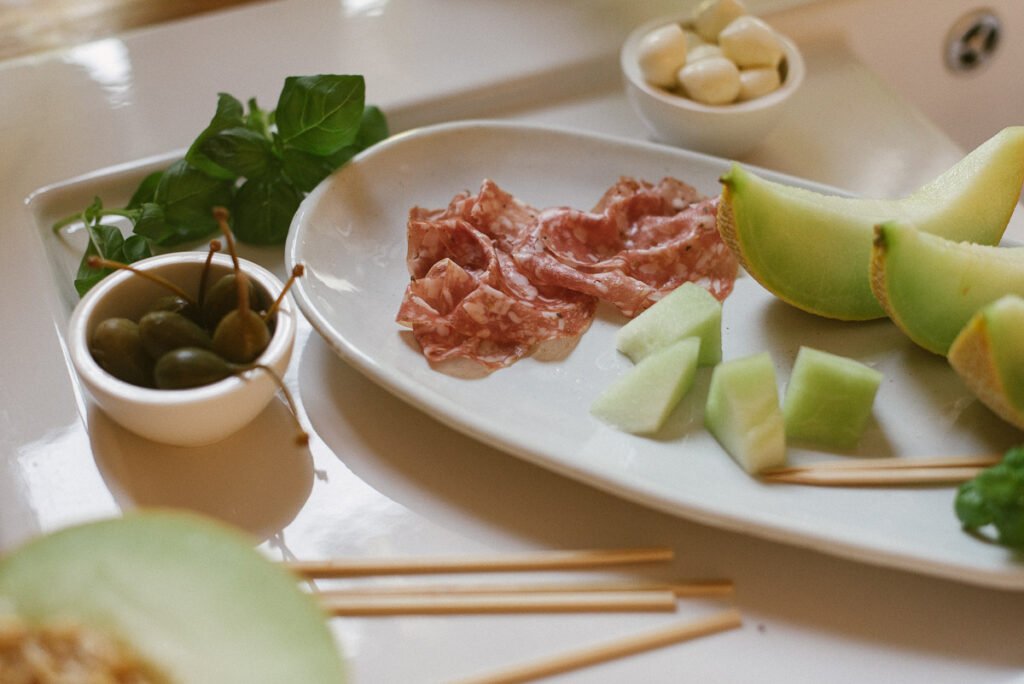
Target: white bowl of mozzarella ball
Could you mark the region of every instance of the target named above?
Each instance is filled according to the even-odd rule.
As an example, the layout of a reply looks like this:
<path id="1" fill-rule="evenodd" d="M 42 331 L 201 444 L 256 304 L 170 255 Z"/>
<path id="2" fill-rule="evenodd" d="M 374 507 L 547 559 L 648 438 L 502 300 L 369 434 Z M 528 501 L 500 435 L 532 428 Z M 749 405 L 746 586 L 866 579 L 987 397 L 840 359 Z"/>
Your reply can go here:
<path id="1" fill-rule="evenodd" d="M 619 54 L 629 100 L 654 136 L 662 142 L 725 157 L 741 156 L 756 147 L 778 123 L 791 96 L 799 88 L 805 73 L 804 61 L 796 45 L 761 19 L 748 13 L 741 0 L 706 0 L 687 16 L 653 20 L 631 32 Z"/>

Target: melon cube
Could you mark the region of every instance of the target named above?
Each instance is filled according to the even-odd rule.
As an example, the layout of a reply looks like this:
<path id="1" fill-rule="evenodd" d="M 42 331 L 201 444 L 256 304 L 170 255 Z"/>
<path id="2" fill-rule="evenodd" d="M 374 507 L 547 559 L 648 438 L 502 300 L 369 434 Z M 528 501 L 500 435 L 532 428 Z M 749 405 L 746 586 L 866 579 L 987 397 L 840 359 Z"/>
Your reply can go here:
<path id="1" fill-rule="evenodd" d="M 713 369 L 705 410 L 705 425 L 726 451 L 748 473 L 757 473 L 766 469 L 786 465 L 786 444 L 782 411 L 779 404 L 775 370 L 770 356 L 766 351 L 758 354 L 724 362 Z"/>
<path id="2" fill-rule="evenodd" d="M 595 417 L 624 431 L 636 434 L 650 434 L 660 429 L 671 412 L 690 388 L 694 380 L 701 341 L 697 338 L 687 338 L 675 342 L 649 355 L 610 385 L 592 404 L 591 411 Z"/>
<path id="3" fill-rule="evenodd" d="M 835 448 L 852 448 L 857 444 L 871 415 L 874 399 L 883 377 L 882 373 L 853 359 L 806 347 L 800 347 L 785 395 L 783 410 L 786 434 L 789 439 Z"/>
<path id="4" fill-rule="evenodd" d="M 705 289 L 693 283 L 687 282 L 678 287 L 621 328 L 616 335 L 616 348 L 636 363 L 654 351 L 682 338 L 697 337 L 701 338 L 699 366 L 711 366 L 721 361 L 721 328 L 722 304 Z"/>

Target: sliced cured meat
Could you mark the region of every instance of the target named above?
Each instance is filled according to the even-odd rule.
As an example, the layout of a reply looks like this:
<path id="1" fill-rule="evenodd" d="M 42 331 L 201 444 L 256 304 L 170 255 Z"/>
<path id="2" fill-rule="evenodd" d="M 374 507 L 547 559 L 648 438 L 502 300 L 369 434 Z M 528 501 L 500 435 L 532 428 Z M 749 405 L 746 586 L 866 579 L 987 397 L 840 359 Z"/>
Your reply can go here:
<path id="1" fill-rule="evenodd" d="M 547 209 L 539 215 L 536 228 L 514 252 L 514 258 L 534 282 L 565 287 L 610 302 L 627 316 L 635 316 L 684 282 L 691 281 L 701 285 L 722 301 L 731 291 L 738 267 L 735 257 L 721 239 L 716 226 L 717 198 L 704 199 L 692 187 L 675 179 L 667 178 L 656 185 L 631 179 L 620 179 L 590 212 L 567 208 Z"/>
<path id="2" fill-rule="evenodd" d="M 715 227 L 716 200 L 702 198 L 693 187 L 669 177 L 656 184 L 623 177 L 606 192 L 590 212 L 564 207 L 538 211 L 485 179 L 477 193 L 459 192 L 444 209 L 412 208 L 407 226 L 409 283 L 397 317 L 399 324 L 410 327 L 429 361 L 437 362 L 455 358 L 470 358 L 491 369 L 503 367 L 532 352 L 539 343 L 578 336 L 590 325 L 598 300 L 608 301 L 632 317 L 685 281 L 698 282 L 721 300 L 730 293 L 738 266 L 734 256 L 721 240 Z"/>
<path id="3" fill-rule="evenodd" d="M 597 302 L 593 298 L 557 287 L 535 286 L 519 270 L 509 254 L 497 250 L 494 241 L 465 220 L 451 217 L 423 220 L 422 213 L 408 223 L 409 267 L 412 276 L 397 317 L 399 323 L 411 328 L 426 357 L 433 362 L 462 357 L 473 359 L 491 369 L 503 367 L 530 353 L 537 344 L 555 339 L 578 336 L 589 326 Z"/>

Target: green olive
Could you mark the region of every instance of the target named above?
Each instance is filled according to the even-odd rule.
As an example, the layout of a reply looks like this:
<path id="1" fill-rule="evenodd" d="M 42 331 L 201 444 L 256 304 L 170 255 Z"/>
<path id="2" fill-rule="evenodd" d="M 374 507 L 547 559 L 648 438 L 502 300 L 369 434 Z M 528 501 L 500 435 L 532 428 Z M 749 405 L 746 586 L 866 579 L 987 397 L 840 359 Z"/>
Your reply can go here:
<path id="1" fill-rule="evenodd" d="M 191 347 L 210 348 L 212 343 L 209 333 L 194 322 L 179 313 L 167 311 L 153 311 L 143 316 L 139 322 L 139 330 L 144 348 L 153 359 L 158 359 L 168 352 L 178 348 Z"/>
<path id="2" fill-rule="evenodd" d="M 89 349 L 94 359 L 104 370 L 120 380 L 143 387 L 153 387 L 152 375 L 153 361 L 146 352 L 142 342 L 138 324 L 126 318 L 111 318 L 103 321 L 95 328 L 89 343 Z"/>
<path id="3" fill-rule="evenodd" d="M 184 389 L 208 385 L 237 373 L 240 369 L 209 350 L 195 347 L 186 347 L 172 350 L 159 358 L 154 369 L 154 377 L 158 389 Z"/>

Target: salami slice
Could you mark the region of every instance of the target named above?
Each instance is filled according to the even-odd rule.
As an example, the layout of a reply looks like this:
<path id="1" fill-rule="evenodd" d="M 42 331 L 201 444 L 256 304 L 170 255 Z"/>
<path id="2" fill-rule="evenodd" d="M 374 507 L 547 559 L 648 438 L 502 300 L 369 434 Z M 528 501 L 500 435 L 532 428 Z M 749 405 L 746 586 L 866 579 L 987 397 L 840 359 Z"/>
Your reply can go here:
<path id="1" fill-rule="evenodd" d="M 720 239 L 715 224 L 716 200 L 703 198 L 692 186 L 668 177 L 657 184 L 621 177 L 589 212 L 565 207 L 537 210 L 485 179 L 477 193 L 459 192 L 444 209 L 412 208 L 407 226 L 409 283 L 397 316 L 398 323 L 411 328 L 426 357 L 433 363 L 456 358 L 471 358 L 491 370 L 505 366 L 531 353 L 540 343 L 581 335 L 591 323 L 598 300 L 610 302 L 627 315 L 633 317 L 686 280 L 700 284 L 721 300 L 730 293 L 738 266 L 734 255 Z"/>

